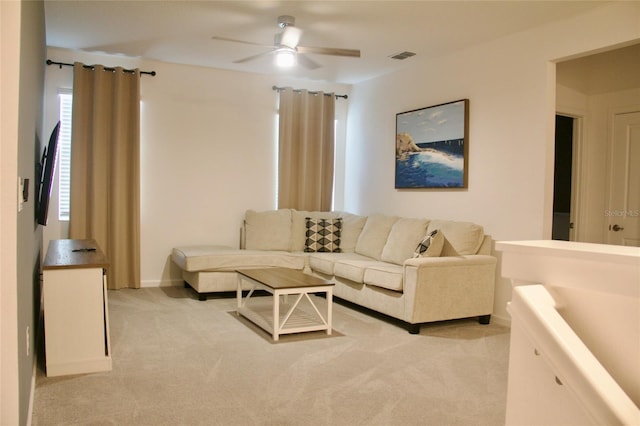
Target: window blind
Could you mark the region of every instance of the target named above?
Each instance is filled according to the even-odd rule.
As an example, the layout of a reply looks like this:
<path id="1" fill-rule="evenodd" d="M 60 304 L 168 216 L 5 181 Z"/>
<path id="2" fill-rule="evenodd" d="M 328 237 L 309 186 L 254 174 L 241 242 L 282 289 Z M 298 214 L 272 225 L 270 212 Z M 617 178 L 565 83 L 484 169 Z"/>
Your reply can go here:
<path id="1" fill-rule="evenodd" d="M 61 122 L 58 144 L 58 157 L 59 161 L 58 168 L 58 190 L 59 198 L 58 219 L 66 221 L 69 220 L 70 206 L 70 185 L 71 139 L 72 105 L 72 94 L 59 92 L 59 118 Z"/>

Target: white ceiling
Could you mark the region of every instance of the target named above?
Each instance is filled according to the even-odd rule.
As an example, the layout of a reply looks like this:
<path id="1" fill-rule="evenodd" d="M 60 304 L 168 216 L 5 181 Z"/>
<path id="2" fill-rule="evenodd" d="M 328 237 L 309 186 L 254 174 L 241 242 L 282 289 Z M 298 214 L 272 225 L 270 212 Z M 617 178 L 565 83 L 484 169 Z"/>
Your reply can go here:
<path id="1" fill-rule="evenodd" d="M 299 1 L 193 1 L 181 0 L 153 1 L 45 0 L 47 46 L 101 53 L 118 54 L 168 62 L 260 73 L 284 73 L 273 65 L 269 55 L 248 63 L 234 64 L 233 61 L 263 52 L 265 48 L 210 39 L 218 36 L 271 45 L 275 34 L 282 31 L 277 25 L 278 15 L 294 15 L 297 25 L 304 31 L 300 44 L 305 46 L 361 49 L 361 58 L 349 58 L 320 55 L 309 55 L 323 67 L 310 71 L 300 67 L 286 73 L 295 77 L 352 84 L 393 71 L 419 61 L 429 60 L 448 52 L 488 41 L 546 23 L 580 14 L 602 5 L 599 1 Z M 411 51 L 418 55 L 403 61 L 388 58 L 401 51 Z"/>

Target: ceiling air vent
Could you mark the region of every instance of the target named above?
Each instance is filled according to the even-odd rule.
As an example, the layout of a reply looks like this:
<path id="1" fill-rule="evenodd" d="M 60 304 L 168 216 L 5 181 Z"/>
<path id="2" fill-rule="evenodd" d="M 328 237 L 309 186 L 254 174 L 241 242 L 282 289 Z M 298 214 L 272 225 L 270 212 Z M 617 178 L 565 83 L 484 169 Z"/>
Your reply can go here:
<path id="1" fill-rule="evenodd" d="M 416 55 L 417 54 L 412 52 L 406 51 L 405 51 L 390 56 L 390 58 L 399 60 L 403 60 Z"/>

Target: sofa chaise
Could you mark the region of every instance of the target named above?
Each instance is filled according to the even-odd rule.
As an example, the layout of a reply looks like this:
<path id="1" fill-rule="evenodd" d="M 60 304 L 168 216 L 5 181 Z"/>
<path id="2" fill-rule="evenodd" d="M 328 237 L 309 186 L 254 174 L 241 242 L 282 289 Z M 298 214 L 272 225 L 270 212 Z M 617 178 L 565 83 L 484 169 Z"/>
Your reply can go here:
<path id="1" fill-rule="evenodd" d="M 300 270 L 335 282 L 334 296 L 403 321 L 411 334 L 418 333 L 422 323 L 477 316 L 481 324 L 488 324 L 492 313 L 497 259 L 491 255 L 492 241 L 480 225 L 468 222 L 411 218 L 375 214 L 367 217 L 344 212 L 314 212 L 281 209 L 268 211 L 247 210 L 241 231 L 240 248 L 215 245 L 174 247 L 171 260 L 181 269 L 183 280 L 199 294 L 200 300 L 206 300 L 207 293 L 237 290 L 236 270 L 242 268 L 282 267 Z"/>

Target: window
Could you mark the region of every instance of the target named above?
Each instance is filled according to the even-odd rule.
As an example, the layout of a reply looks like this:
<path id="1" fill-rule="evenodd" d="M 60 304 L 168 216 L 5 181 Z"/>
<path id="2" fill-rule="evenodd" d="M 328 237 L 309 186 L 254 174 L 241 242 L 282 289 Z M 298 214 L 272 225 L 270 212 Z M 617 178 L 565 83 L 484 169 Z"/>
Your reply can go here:
<path id="1" fill-rule="evenodd" d="M 70 173 L 71 151 L 71 133 L 72 111 L 72 95 L 70 91 L 61 91 L 59 93 L 59 118 L 61 124 L 58 142 L 58 192 L 59 196 L 58 219 L 64 221 L 69 221 L 70 205 Z"/>

